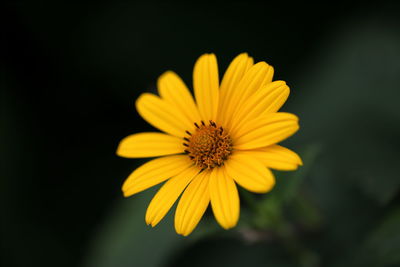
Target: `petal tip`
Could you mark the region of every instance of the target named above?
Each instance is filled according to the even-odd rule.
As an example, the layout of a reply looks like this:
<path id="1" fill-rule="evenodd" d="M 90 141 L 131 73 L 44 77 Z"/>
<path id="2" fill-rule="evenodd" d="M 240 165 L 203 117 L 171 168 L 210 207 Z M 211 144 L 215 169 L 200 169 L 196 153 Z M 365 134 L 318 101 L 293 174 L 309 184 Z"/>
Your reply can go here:
<path id="1" fill-rule="evenodd" d="M 259 61 L 261 62 L 257 62 L 254 66 L 254 67 L 258 66 L 256 67 L 263 68 L 267 68 L 270 66 L 264 61 Z"/>
<path id="2" fill-rule="evenodd" d="M 187 234 L 182 233 L 178 232 L 177 232 L 177 234 L 183 237 L 187 237 L 189 235 Z"/>
<path id="3" fill-rule="evenodd" d="M 300 157 L 299 155 L 298 157 L 298 164 L 299 166 L 303 166 L 303 162 L 301 158 Z"/>
<path id="4" fill-rule="evenodd" d="M 139 113 L 139 115 L 141 110 L 141 106 L 142 104 L 144 99 L 148 97 L 148 96 L 152 94 L 149 93 L 143 93 L 136 99 L 135 103 L 135 107 L 136 109 Z"/>
<path id="5" fill-rule="evenodd" d="M 233 228 L 237 225 L 237 221 L 233 221 L 235 222 L 229 222 L 222 224 L 219 222 L 220 225 L 223 229 L 228 230 L 232 229 Z"/>
<path id="6" fill-rule="evenodd" d="M 124 154 L 124 149 L 123 147 L 125 143 L 126 138 L 123 138 L 119 143 L 117 149 L 116 148 L 115 154 L 120 157 L 126 158 L 130 158 L 129 157 L 125 152 Z"/>
<path id="7" fill-rule="evenodd" d="M 130 195 L 134 195 L 132 194 L 128 191 L 126 189 L 122 188 L 122 192 L 124 197 L 126 198 L 132 196 Z"/>
<path id="8" fill-rule="evenodd" d="M 115 153 L 116 155 L 120 157 L 124 157 L 122 152 L 121 151 L 121 147 L 120 149 L 121 145 L 122 144 L 119 144 L 117 149 Z"/>
<path id="9" fill-rule="evenodd" d="M 185 237 L 189 235 L 189 234 L 191 234 L 186 231 L 183 231 L 185 230 L 180 228 L 182 227 L 178 227 L 176 223 L 175 225 L 175 230 L 177 234 Z"/>
<path id="10" fill-rule="evenodd" d="M 242 52 L 238 54 L 235 58 L 235 59 L 238 58 L 244 58 L 242 59 L 247 58 L 249 57 L 249 56 L 247 52 Z"/>

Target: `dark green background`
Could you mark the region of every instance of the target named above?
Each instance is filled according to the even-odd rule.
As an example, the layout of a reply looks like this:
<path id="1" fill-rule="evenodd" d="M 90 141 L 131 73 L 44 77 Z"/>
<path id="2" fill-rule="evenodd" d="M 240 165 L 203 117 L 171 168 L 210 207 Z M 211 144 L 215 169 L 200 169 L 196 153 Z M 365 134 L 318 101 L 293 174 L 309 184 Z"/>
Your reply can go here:
<path id="1" fill-rule="evenodd" d="M 399 5 L 386 2 L 341 4 L 336 2 L 309 5 L 286 2 L 242 3 L 155 4 L 114 1 L 98 4 L 55 4 L 51 1 L 33 3 L 14 1 L 7 4 L 4 10 L 5 23 L 1 91 L 1 135 L 0 220 L 0 266 L 93 266 L 97 267 L 156 266 L 400 266 L 400 103 L 400 40 Z M 134 101 L 143 92 L 154 91 L 157 78 L 164 70 L 173 69 L 190 85 L 192 68 L 197 57 L 206 52 L 216 52 L 222 74 L 233 57 L 246 51 L 258 61 L 266 61 L 275 67 L 275 79 L 285 80 L 291 88 L 291 95 L 283 110 L 297 114 L 300 118 L 301 130 L 284 144 L 301 153 L 306 165 L 297 172 L 289 174 L 277 173 L 277 189 L 269 195 L 255 197 L 254 202 L 263 204 L 254 211 L 249 203 L 244 201 L 239 227 L 227 232 L 220 230 L 209 212 L 190 238 L 179 237 L 174 233 L 172 213 L 154 230 L 144 224 L 144 212 L 155 189 L 124 200 L 119 189 L 127 174 L 144 161 L 119 158 L 114 154 L 119 140 L 132 133 L 153 130 L 135 112 Z M 269 214 L 283 214 L 284 220 L 293 230 L 289 236 L 296 240 L 293 250 L 269 223 L 273 218 Z M 253 231 L 260 240 L 251 242 L 245 234 Z M 292 188 L 288 198 L 278 186 Z M 284 199 L 276 205 L 273 199 Z"/>

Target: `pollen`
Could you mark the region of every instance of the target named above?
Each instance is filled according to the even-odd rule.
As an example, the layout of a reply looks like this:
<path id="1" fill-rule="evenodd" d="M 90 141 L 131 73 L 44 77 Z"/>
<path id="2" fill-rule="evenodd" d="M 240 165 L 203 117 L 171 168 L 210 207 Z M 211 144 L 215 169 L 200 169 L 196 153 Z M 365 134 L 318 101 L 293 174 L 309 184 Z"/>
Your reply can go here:
<path id="1" fill-rule="evenodd" d="M 196 129 L 193 133 L 186 131 L 189 136 L 184 138 L 185 142 L 182 144 L 186 147 L 185 152 L 196 165 L 203 169 L 211 169 L 215 167 L 223 165 L 224 162 L 232 152 L 232 141 L 229 135 L 225 129 L 214 122 L 211 120 L 207 126 L 202 120 L 200 125 L 194 122 Z"/>

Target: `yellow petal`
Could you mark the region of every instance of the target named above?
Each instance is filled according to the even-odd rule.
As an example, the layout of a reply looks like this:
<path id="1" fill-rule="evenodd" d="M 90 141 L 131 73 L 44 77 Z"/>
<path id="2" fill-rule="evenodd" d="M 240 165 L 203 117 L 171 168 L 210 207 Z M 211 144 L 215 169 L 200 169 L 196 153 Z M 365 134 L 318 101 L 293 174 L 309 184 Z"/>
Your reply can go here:
<path id="1" fill-rule="evenodd" d="M 165 100 L 173 105 L 193 123 L 201 120 L 198 109 L 189 90 L 185 84 L 179 76 L 175 73 L 171 71 L 166 71 L 158 80 L 158 91 L 161 97 Z"/>
<path id="2" fill-rule="evenodd" d="M 246 152 L 260 160 L 264 165 L 270 168 L 280 170 L 295 170 L 302 165 L 302 161 L 300 157 L 293 151 L 279 145 L 272 145 L 267 147 L 255 149 L 242 152 Z"/>
<path id="3" fill-rule="evenodd" d="M 218 108 L 219 90 L 219 80 L 218 67 L 216 58 L 214 54 L 203 54 L 197 61 L 194 67 L 193 76 L 194 92 L 198 108 L 202 119 L 206 122 L 210 120 L 214 120 L 215 122 Z"/>
<path id="4" fill-rule="evenodd" d="M 152 228 L 153 227 L 158 224 L 167 213 L 185 188 L 190 182 L 200 171 L 197 166 L 192 166 L 182 172 L 176 176 L 168 180 L 161 188 L 153 198 L 147 209 L 146 215 L 145 219 L 147 224 L 151 224 Z"/>
<path id="5" fill-rule="evenodd" d="M 161 99 L 157 96 L 153 94 L 148 93 L 144 93 L 137 99 L 136 103 L 136 107 L 140 115 L 149 123 L 155 127 L 165 132 L 178 137 L 182 138 L 186 135 L 185 131 L 193 128 L 193 123 L 188 119 L 173 105 L 168 102 Z"/>
<path id="6" fill-rule="evenodd" d="M 234 131 L 247 121 L 269 113 L 277 112 L 287 99 L 290 91 L 289 88 L 284 81 L 276 81 L 268 84 L 250 96 L 248 100 L 240 107 L 242 108 L 236 110 L 235 119 L 236 124 L 232 125 L 231 131 Z"/>
<path id="7" fill-rule="evenodd" d="M 264 62 L 259 62 L 251 67 L 245 74 L 238 84 L 229 98 L 230 99 L 226 99 L 227 103 L 225 110 L 221 111 L 225 114 L 224 117 L 224 123 L 226 128 L 230 129 L 232 124 L 236 121 L 234 117 L 236 110 L 240 109 L 242 104 L 253 94 L 258 90 L 267 84 L 270 83 L 271 75 L 273 68 Z"/>
<path id="8" fill-rule="evenodd" d="M 225 168 L 223 165 L 222 167 L 213 168 L 210 178 L 209 186 L 211 203 L 212 209 L 216 219 L 223 228 L 228 229 L 234 227 L 237 223 L 239 218 L 240 206 L 238 191 L 235 183 L 233 179 L 226 174 Z"/>
<path id="9" fill-rule="evenodd" d="M 233 145 L 235 149 L 245 150 L 265 147 L 279 142 L 294 134 L 299 128 L 297 116 L 289 113 L 270 113 L 265 116 L 257 118 L 247 122 L 236 132 L 232 132 L 234 143 Z"/>
<path id="10" fill-rule="evenodd" d="M 175 228 L 177 233 L 186 236 L 192 232 L 199 222 L 201 218 L 206 210 L 210 200 L 209 191 L 209 182 L 210 172 L 206 170 L 200 173 L 189 185 L 184 192 L 178 204 L 175 215 Z"/>
<path id="11" fill-rule="evenodd" d="M 229 100 L 238 84 L 245 74 L 250 68 L 253 64 L 253 59 L 246 54 L 248 53 L 242 53 L 235 58 L 231 63 L 227 69 L 224 75 L 221 83 L 220 92 L 218 114 L 217 123 L 221 124 L 220 123 L 224 121 L 224 117 L 226 113 L 225 111 L 229 102 Z"/>
<path id="12" fill-rule="evenodd" d="M 152 160 L 144 164 L 138 168 L 127 178 L 122 187 L 123 192 L 125 197 L 127 197 L 134 194 L 149 188 L 162 182 L 178 174 L 192 165 L 194 163 L 185 155 L 176 155 L 174 156 L 168 156 Z"/>
<path id="13" fill-rule="evenodd" d="M 275 184 L 275 179 L 271 171 L 262 164 L 258 159 L 251 155 L 247 153 L 243 153 L 240 151 L 234 151 L 233 153 L 225 163 L 226 173 L 236 181 L 239 185 L 248 190 L 254 192 L 259 193 L 263 193 L 267 192 L 271 190 Z"/>
<path id="14" fill-rule="evenodd" d="M 269 113 L 277 112 L 283 105 L 286 101 L 289 96 L 290 92 L 289 88 L 284 81 L 277 81 L 277 84 L 275 84 L 270 87 L 266 86 L 265 90 L 261 91 L 255 98 L 258 98 L 260 101 L 259 106 L 264 107 L 264 111 L 259 114 L 254 114 L 254 116 L 258 116 L 259 115 L 261 116 L 266 114 Z"/>
<path id="15" fill-rule="evenodd" d="M 122 157 L 133 158 L 155 157 L 167 155 L 183 153 L 184 152 L 183 139 L 162 133 L 152 132 L 147 133 L 139 133 L 131 135 L 126 137 L 121 141 L 117 150 L 117 155 Z"/>

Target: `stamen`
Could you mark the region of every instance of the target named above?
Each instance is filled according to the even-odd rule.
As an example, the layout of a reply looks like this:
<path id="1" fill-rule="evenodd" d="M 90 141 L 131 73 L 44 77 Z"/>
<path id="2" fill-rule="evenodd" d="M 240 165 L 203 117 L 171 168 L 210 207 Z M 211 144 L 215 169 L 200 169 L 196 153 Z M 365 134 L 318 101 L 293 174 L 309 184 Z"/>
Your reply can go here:
<path id="1" fill-rule="evenodd" d="M 232 151 L 232 141 L 230 137 L 226 131 L 222 127 L 218 127 L 216 123 L 210 120 L 208 126 L 202 120 L 200 127 L 197 123 L 193 123 L 197 128 L 193 134 L 190 134 L 189 138 L 184 138 L 189 144 L 184 143 L 185 146 L 188 147 L 185 151 L 188 155 L 191 160 L 193 160 L 196 165 L 203 169 L 211 169 L 217 166 L 223 165 L 224 161 L 228 158 Z"/>
<path id="2" fill-rule="evenodd" d="M 188 131 L 186 129 L 186 133 L 191 136 L 192 134 Z"/>
<path id="3" fill-rule="evenodd" d="M 184 140 L 189 142 L 189 139 L 185 137 L 183 138 Z"/>

